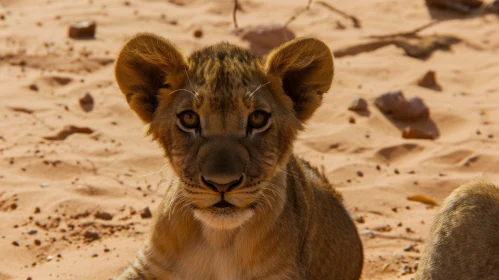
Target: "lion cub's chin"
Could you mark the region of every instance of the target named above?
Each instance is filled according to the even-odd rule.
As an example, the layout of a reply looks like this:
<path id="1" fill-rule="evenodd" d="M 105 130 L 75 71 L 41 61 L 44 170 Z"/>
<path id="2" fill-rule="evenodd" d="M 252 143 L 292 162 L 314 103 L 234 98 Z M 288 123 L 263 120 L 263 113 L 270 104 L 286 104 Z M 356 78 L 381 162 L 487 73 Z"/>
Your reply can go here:
<path id="1" fill-rule="evenodd" d="M 254 216 L 254 210 L 250 208 L 243 209 L 234 207 L 222 208 L 210 207 L 208 208 L 199 208 L 194 210 L 194 217 L 202 222 L 203 224 L 212 228 L 226 230 L 234 229 L 241 226 L 250 219 Z"/>

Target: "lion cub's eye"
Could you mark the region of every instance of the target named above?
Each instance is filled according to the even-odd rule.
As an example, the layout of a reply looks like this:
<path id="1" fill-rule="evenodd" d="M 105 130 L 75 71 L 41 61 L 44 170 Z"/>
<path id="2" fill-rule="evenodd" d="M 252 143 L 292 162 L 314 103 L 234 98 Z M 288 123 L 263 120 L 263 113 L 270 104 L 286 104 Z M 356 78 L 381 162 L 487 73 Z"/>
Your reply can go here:
<path id="1" fill-rule="evenodd" d="M 270 113 L 268 113 L 264 111 L 256 111 L 251 114 L 250 115 L 248 119 L 248 126 L 253 129 L 258 129 L 262 128 L 266 126 L 270 118 Z"/>
<path id="2" fill-rule="evenodd" d="M 191 111 L 185 111 L 177 115 L 178 119 L 179 119 L 182 126 L 187 129 L 194 129 L 199 127 L 200 121 L 199 117 L 195 112 Z"/>

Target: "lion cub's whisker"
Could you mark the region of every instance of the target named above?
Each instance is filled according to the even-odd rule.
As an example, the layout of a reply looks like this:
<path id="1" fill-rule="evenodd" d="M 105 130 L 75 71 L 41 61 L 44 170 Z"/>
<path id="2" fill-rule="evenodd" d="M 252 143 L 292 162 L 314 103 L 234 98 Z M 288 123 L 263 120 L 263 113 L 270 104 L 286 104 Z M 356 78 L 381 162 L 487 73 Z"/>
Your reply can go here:
<path id="1" fill-rule="evenodd" d="M 158 171 L 157 171 L 150 173 L 137 176 L 137 178 L 141 178 L 153 175 L 160 173 L 166 169 L 166 168 L 170 168 L 171 167 L 168 163 L 166 164 Z"/>

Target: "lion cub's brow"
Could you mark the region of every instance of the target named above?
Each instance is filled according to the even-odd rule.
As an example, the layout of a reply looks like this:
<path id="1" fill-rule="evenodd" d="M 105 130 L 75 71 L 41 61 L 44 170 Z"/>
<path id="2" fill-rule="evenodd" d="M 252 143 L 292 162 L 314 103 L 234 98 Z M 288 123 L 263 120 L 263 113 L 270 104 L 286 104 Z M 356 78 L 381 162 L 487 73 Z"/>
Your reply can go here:
<path id="1" fill-rule="evenodd" d="M 213 111 L 224 112 L 232 110 L 239 110 L 240 100 L 249 109 L 254 106 L 254 98 L 253 94 L 256 89 L 267 82 L 263 73 L 262 66 L 262 60 L 251 52 L 228 43 L 220 43 L 195 52 L 188 58 L 189 70 L 188 76 L 190 85 L 195 93 L 194 106 L 200 107 L 207 102 Z"/>

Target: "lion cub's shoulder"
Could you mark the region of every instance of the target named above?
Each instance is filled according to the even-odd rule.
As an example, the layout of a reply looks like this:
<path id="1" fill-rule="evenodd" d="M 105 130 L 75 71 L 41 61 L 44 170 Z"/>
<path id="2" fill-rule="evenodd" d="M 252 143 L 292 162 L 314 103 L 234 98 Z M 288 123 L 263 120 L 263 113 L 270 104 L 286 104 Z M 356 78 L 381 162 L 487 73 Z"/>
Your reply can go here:
<path id="1" fill-rule="evenodd" d="M 343 200 L 342 196 L 332 185 L 324 173 L 324 171 L 320 171 L 317 167 L 312 165 L 311 163 L 304 159 L 295 155 L 292 155 L 287 167 L 291 170 L 298 170 L 304 177 L 304 181 L 295 180 L 295 184 L 308 184 L 312 187 L 324 191 L 331 192 L 336 199 L 342 202 Z"/>

